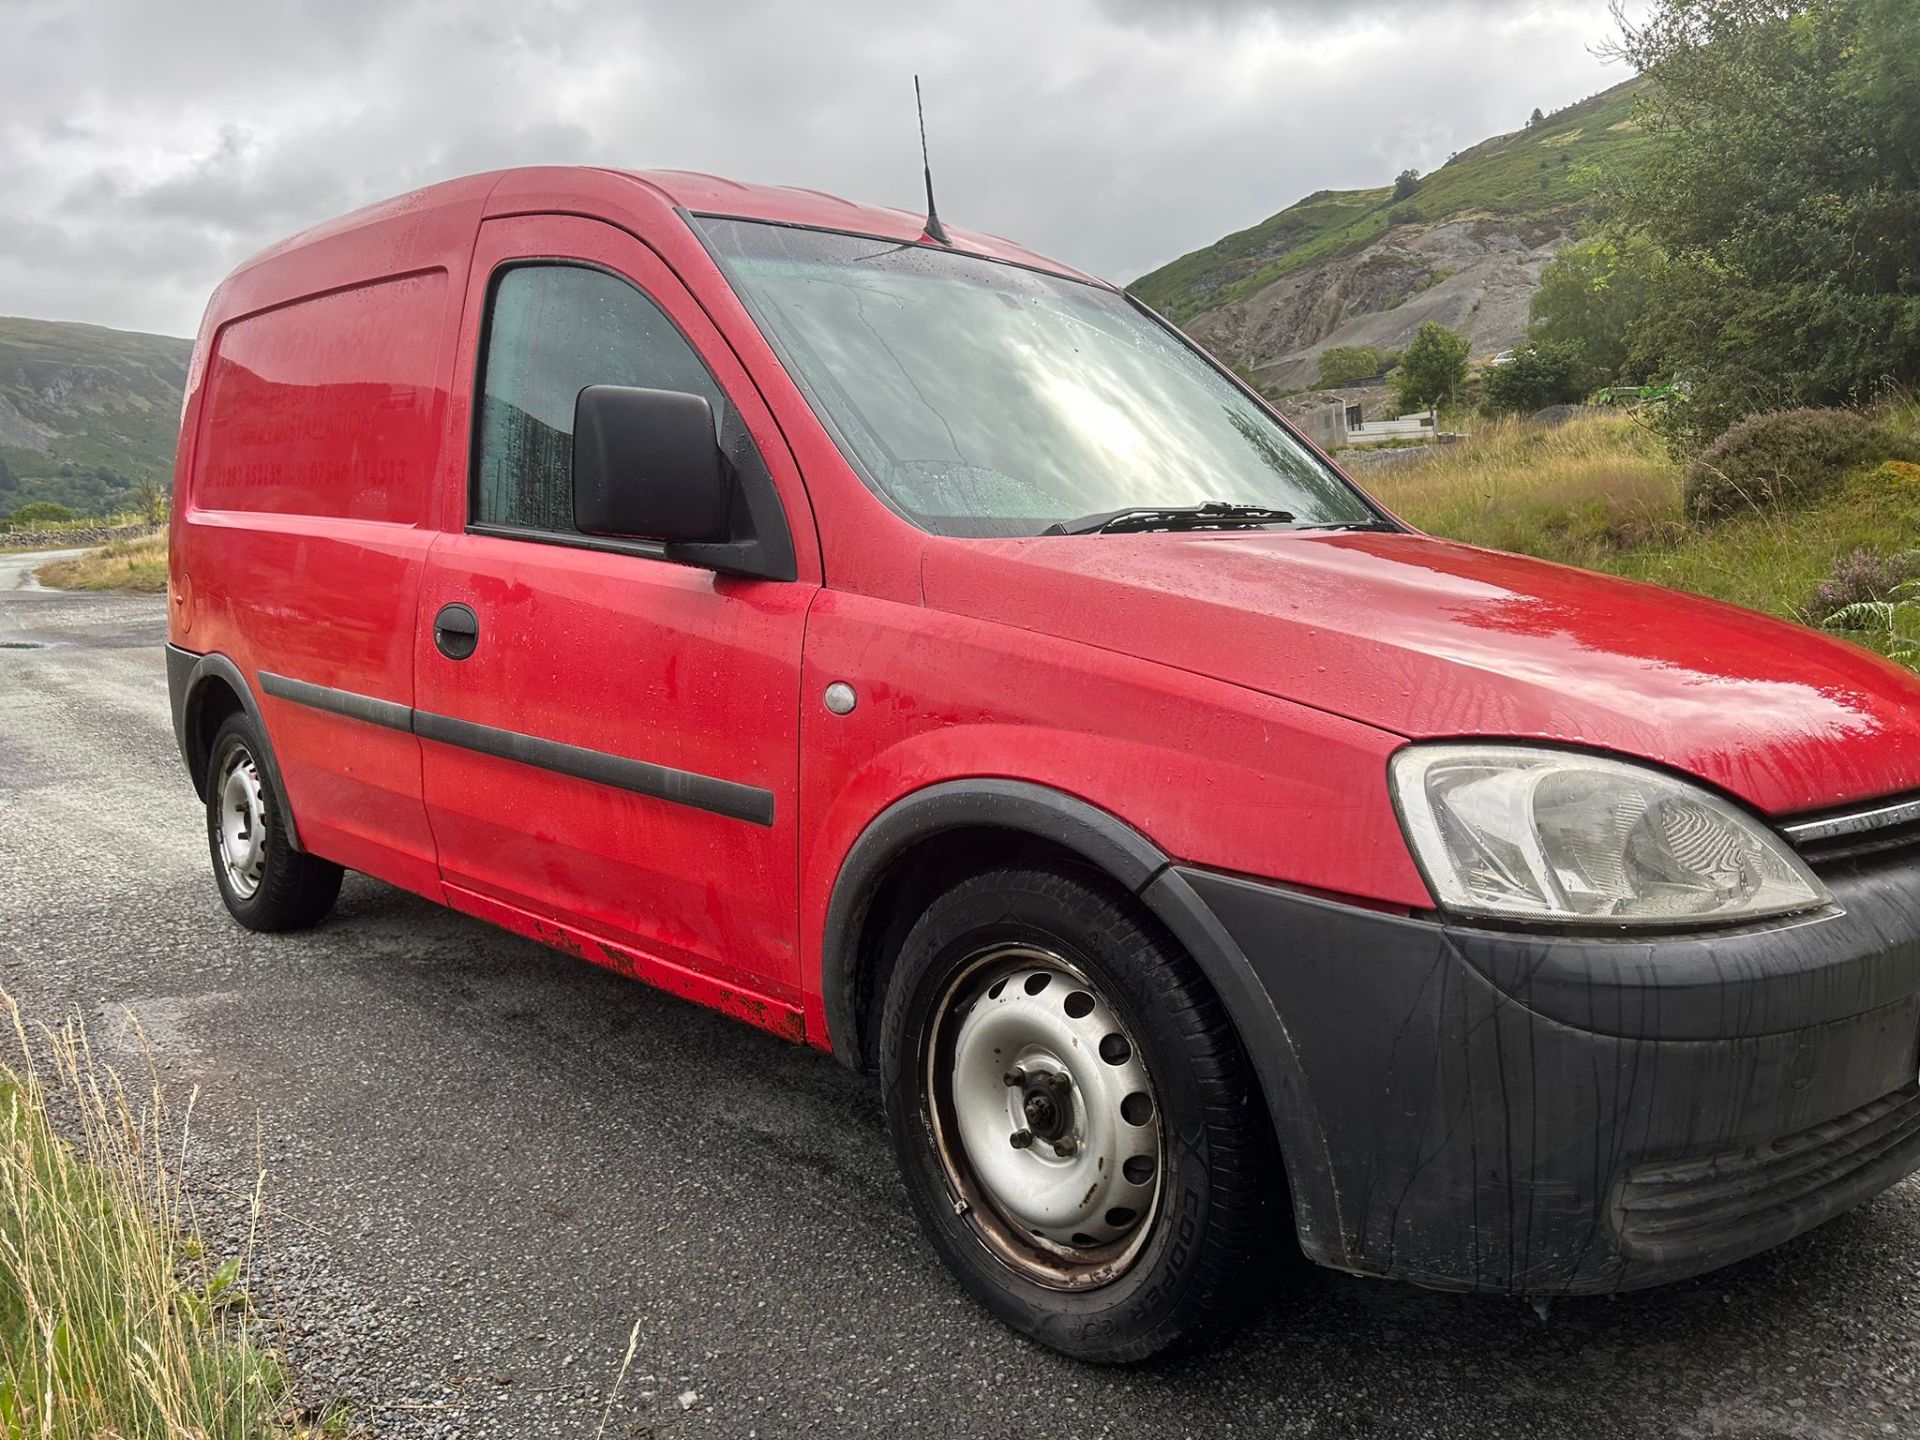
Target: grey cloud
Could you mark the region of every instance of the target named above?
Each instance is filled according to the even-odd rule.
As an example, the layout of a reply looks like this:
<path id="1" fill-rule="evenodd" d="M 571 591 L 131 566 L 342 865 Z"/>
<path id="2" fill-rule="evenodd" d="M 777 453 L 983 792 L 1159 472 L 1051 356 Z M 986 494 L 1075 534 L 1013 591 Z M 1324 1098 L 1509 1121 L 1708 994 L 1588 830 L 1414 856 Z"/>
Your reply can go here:
<path id="1" fill-rule="evenodd" d="M 237 260 L 307 224 L 446 175 L 527 163 L 595 163 L 704 169 L 910 207 L 921 203 L 910 75 L 926 78 L 929 129 L 943 212 L 955 223 L 1008 235 L 1084 268 L 1124 279 L 1262 217 L 1317 188 L 1377 184 L 1407 163 L 1429 170 L 1449 152 L 1613 81 L 1584 47 L 1608 33 L 1602 5 L 1482 4 L 1473 24 L 1443 3 L 1181 0 L 1149 7 L 1140 0 L 981 0 L 960 19 L 884 0 L 801 7 L 775 0 L 691 7 L 682 0 L 479 0 L 454 8 L 428 0 L 217 0 L 188 7 L 124 0 L 12 0 L 10 45 L 0 51 L 0 309 L 190 334 L 207 293 Z M 1305 23 L 1335 13 L 1353 26 Z"/>
<path id="2" fill-rule="evenodd" d="M 1099 0 L 1099 8 L 1112 18 L 1128 23 L 1156 27 L 1202 22 L 1230 26 L 1256 20 L 1279 22 L 1307 21 L 1334 27 L 1396 21 L 1416 10 L 1427 13 L 1441 9 L 1482 19 L 1497 19 L 1511 14 L 1552 9 L 1538 0 L 1378 0 L 1357 4 L 1350 0 Z"/>

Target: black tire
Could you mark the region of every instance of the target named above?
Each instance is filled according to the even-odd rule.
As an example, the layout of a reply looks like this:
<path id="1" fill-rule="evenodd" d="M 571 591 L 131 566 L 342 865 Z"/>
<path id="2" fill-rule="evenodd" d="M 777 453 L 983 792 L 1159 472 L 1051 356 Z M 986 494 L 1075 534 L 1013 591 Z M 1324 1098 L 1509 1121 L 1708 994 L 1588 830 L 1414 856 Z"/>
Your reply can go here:
<path id="1" fill-rule="evenodd" d="M 1264 1250 L 1292 1243 L 1284 1187 L 1269 1123 L 1236 1032 L 1195 965 L 1133 897 L 1093 873 L 1008 868 L 969 877 L 933 902 L 907 936 L 887 991 L 880 1050 L 885 1109 L 896 1152 L 915 1211 L 938 1251 L 969 1292 L 1012 1327 L 1069 1356 L 1099 1363 L 1133 1363 L 1186 1345 L 1237 1318 L 1262 1268 L 1254 1263 Z M 1096 1271 L 1078 1290 L 1041 1283 L 1006 1258 L 1008 1225 L 962 1195 L 967 1158 L 943 1160 L 935 1109 L 952 1101 L 928 1094 L 948 1055 L 939 1040 L 999 987 L 966 998 L 967 975 L 1010 945 L 1052 952 L 1075 968 L 1131 1037 L 1152 1079 L 1161 1127 L 1159 1192 L 1125 1269 L 1109 1280 Z"/>
<path id="2" fill-rule="evenodd" d="M 228 911 L 241 925 L 259 932 L 293 931 L 314 926 L 330 912 L 341 886 L 344 872 L 339 865 L 293 848 L 282 818 L 281 801 L 260 758 L 267 753 L 264 739 L 249 717 L 236 712 L 221 725 L 213 740 L 206 785 L 206 814 L 211 861 L 217 885 Z M 249 834 L 259 833 L 261 845 L 252 891 L 230 871 L 223 849 L 222 826 L 233 819 Z M 247 770 L 261 802 L 252 814 L 230 802 L 225 781 L 236 768 Z"/>

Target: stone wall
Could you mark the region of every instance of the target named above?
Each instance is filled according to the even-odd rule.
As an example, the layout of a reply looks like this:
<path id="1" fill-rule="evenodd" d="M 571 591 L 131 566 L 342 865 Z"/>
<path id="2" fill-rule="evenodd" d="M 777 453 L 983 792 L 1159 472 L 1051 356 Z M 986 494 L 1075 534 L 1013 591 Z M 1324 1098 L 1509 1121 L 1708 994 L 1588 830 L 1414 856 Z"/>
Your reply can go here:
<path id="1" fill-rule="evenodd" d="M 162 527 L 135 524 L 68 527 L 56 529 L 0 529 L 0 548 L 15 550 L 61 550 L 93 547 L 115 541 L 132 540 L 158 533 Z"/>

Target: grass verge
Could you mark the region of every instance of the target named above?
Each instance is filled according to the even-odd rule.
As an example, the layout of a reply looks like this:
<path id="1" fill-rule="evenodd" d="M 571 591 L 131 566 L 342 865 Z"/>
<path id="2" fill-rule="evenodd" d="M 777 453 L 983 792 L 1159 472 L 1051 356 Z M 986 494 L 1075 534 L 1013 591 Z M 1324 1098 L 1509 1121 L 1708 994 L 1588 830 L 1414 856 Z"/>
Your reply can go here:
<path id="1" fill-rule="evenodd" d="M 213 1440 L 281 1440 L 300 1433 L 288 1420 L 288 1384 L 275 1356 L 248 1337 L 246 1255 L 215 1265 L 207 1258 L 181 1186 L 186 1125 L 175 1126 L 156 1084 L 134 1092 L 95 1057 L 79 1025 L 29 1032 L 12 1000 L 0 996 L 15 1044 L 0 1065 L 0 1437 L 9 1440 L 91 1440 L 95 1437 Z M 57 1134 L 49 1109 L 57 1110 L 72 1143 Z"/>
<path id="2" fill-rule="evenodd" d="M 149 593 L 163 593 L 167 587 L 167 535 L 162 533 L 133 540 L 113 542 L 67 560 L 54 561 L 37 569 L 39 582 L 53 588 L 77 590 L 110 590 Z"/>
<path id="3" fill-rule="evenodd" d="M 1710 523 L 1689 522 L 1682 507 L 1683 470 L 1660 437 L 1626 414 L 1585 415 L 1554 429 L 1514 418 L 1487 424 L 1469 441 L 1435 450 L 1433 459 L 1364 475 L 1369 490 L 1408 521 L 1433 534 L 1668 586 L 1800 621 L 1817 585 L 1858 549 L 1894 554 L 1920 546 L 1920 478 L 1899 465 L 1870 467 L 1848 476 L 1838 490 L 1817 504 L 1791 510 L 1751 511 Z"/>

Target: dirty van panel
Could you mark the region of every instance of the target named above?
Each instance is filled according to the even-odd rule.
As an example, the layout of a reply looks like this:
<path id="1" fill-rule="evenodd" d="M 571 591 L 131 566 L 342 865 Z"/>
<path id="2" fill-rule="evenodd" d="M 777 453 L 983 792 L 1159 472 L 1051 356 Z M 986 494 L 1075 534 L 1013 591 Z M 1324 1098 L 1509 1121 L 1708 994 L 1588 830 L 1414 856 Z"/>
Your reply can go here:
<path id="1" fill-rule="evenodd" d="M 217 340 L 208 376 L 203 463 L 196 484 L 196 502 L 205 509 L 353 519 L 414 525 L 423 521 L 431 470 L 437 457 L 441 398 L 438 369 L 447 276 L 437 270 L 321 296 L 229 324 Z"/>
<path id="2" fill-rule="evenodd" d="M 636 955 L 639 974 L 676 966 L 783 1006 L 798 1001 L 804 976 L 796 942 L 797 764 L 800 651 L 813 583 L 743 578 L 671 560 L 657 543 L 582 535 L 574 523 L 571 461 L 577 396 L 590 385 L 613 385 L 695 394 L 708 402 L 736 484 L 768 484 L 792 463 L 756 389 L 693 298 L 646 247 L 615 228 L 568 216 L 488 220 L 481 228 L 465 312 L 463 369 L 476 377 L 471 447 L 459 505 L 465 532 L 445 535 L 428 558 L 416 629 L 415 728 L 421 740 L 424 794 L 452 903 L 495 916 L 505 907 L 597 940 L 591 956 Z"/>
<path id="3" fill-rule="evenodd" d="M 306 845 L 357 867 L 397 866 L 396 878 L 417 888 L 432 887 L 434 852 L 420 795 L 418 743 L 409 732 L 286 698 L 304 685 L 404 706 L 411 703 L 412 628 L 422 558 L 433 534 L 426 527 L 446 402 L 449 276 L 438 269 L 340 289 L 227 323 L 216 335 L 208 368 L 191 504 L 201 546 L 218 546 L 218 563 L 195 566 L 194 586 L 206 623 L 193 638 L 232 655 L 259 688 L 267 729 Z"/>

